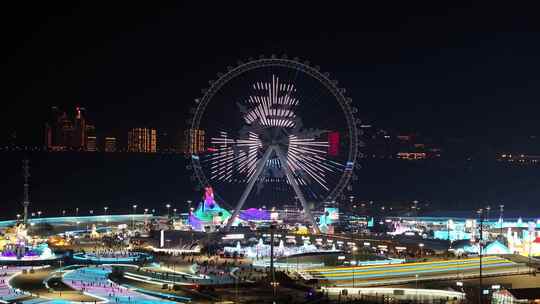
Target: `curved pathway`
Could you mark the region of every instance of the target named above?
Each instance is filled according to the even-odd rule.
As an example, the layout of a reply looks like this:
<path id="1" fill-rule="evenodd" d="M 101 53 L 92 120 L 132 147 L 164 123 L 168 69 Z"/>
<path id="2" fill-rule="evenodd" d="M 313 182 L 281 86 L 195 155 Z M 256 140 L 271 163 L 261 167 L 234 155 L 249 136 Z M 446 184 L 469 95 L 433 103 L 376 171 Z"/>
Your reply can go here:
<path id="1" fill-rule="evenodd" d="M 0 301 L 4 302 L 15 301 L 19 301 L 22 299 L 32 297 L 29 293 L 22 291 L 12 287 L 9 283 L 12 277 L 23 271 L 24 269 L 28 269 L 31 267 L 17 267 L 13 266 L 11 267 L 6 267 L 0 268 Z"/>
<path id="2" fill-rule="evenodd" d="M 63 277 L 63 282 L 72 288 L 83 292 L 95 297 L 102 299 L 103 302 L 120 303 L 175 303 L 161 298 L 151 296 L 140 293 L 119 285 L 109 280 L 108 276 L 112 270 L 110 266 L 100 266 L 98 267 L 83 267 L 73 270 L 67 271 Z"/>

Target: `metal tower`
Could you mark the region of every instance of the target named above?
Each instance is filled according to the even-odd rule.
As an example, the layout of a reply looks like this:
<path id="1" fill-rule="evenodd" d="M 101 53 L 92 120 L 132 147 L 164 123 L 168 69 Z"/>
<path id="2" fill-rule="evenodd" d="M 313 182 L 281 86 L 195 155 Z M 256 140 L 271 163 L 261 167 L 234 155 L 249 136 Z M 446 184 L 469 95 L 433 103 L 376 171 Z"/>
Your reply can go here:
<path id="1" fill-rule="evenodd" d="M 23 203 L 24 211 L 23 222 L 26 226 L 27 223 L 28 217 L 28 207 L 30 203 L 29 198 L 29 179 L 30 175 L 29 170 L 29 161 L 30 160 L 27 159 L 23 160 L 23 170 L 24 184 Z"/>

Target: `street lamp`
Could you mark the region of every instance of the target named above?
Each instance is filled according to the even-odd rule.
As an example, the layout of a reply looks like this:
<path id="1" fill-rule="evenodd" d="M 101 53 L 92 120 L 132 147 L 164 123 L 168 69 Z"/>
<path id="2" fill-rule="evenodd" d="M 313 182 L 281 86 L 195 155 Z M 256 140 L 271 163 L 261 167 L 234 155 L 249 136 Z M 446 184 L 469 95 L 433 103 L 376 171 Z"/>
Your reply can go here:
<path id="1" fill-rule="evenodd" d="M 135 229 L 135 220 L 134 218 L 136 213 L 137 205 L 135 204 L 132 205 L 133 210 L 132 217 L 132 229 Z"/>
<path id="2" fill-rule="evenodd" d="M 149 209 L 147 208 L 144 209 L 144 214 L 148 214 L 147 213 Z"/>
<path id="3" fill-rule="evenodd" d="M 42 213 L 42 211 L 38 211 L 37 214 L 38 214 L 38 218 L 40 218 Z"/>
<path id="4" fill-rule="evenodd" d="M 276 289 L 279 284 L 276 280 L 275 278 L 274 259 L 274 234 L 276 226 L 272 223 L 270 226 L 270 261 L 271 281 L 272 279 L 271 284 L 273 288 L 273 297 L 275 300 L 276 294 Z"/>
<path id="5" fill-rule="evenodd" d="M 104 215 L 108 215 L 107 214 L 108 207 L 106 205 L 104 208 Z"/>
<path id="6" fill-rule="evenodd" d="M 503 226 L 504 218 L 503 220 L 504 210 L 504 204 L 500 204 L 499 206 L 500 210 L 500 234 L 502 237 L 503 233 Z"/>
<path id="7" fill-rule="evenodd" d="M 62 210 L 62 215 L 65 216 L 66 212 L 66 210 Z"/>
<path id="8" fill-rule="evenodd" d="M 419 244 L 420 252 L 420 257 L 422 257 L 422 252 L 423 254 L 422 250 L 424 246 L 424 244 L 422 243 Z"/>
<path id="9" fill-rule="evenodd" d="M 169 213 L 171 205 L 170 204 L 166 204 L 167 212 L 167 217 L 170 217 L 170 213 Z"/>
<path id="10" fill-rule="evenodd" d="M 175 207 L 173 210 L 173 217 L 177 217 L 176 216 L 177 209 Z"/>
<path id="11" fill-rule="evenodd" d="M 352 250 L 353 252 L 353 257 L 355 260 L 355 264 L 353 270 L 353 288 L 355 288 L 355 277 L 356 267 L 358 263 L 357 257 L 356 253 L 358 249 L 357 248 L 355 244 L 355 248 L 354 246 Z"/>
<path id="12" fill-rule="evenodd" d="M 279 282 L 273 281 L 270 283 L 273 289 L 273 295 L 275 299 L 277 293 L 276 290 L 279 285 Z"/>
<path id="13" fill-rule="evenodd" d="M 75 216 L 78 217 L 79 208 L 77 207 L 75 210 Z"/>
<path id="14" fill-rule="evenodd" d="M 21 215 L 20 214 L 16 214 L 17 220 L 18 222 L 20 219 Z"/>
<path id="15" fill-rule="evenodd" d="M 416 295 L 416 299 L 418 299 L 418 281 L 419 275 L 417 274 L 415 274 L 415 285 Z"/>
<path id="16" fill-rule="evenodd" d="M 188 205 L 188 210 L 192 209 L 191 208 L 192 201 L 191 200 L 187 200 L 186 202 Z"/>
<path id="17" fill-rule="evenodd" d="M 479 240 L 478 244 L 479 252 L 479 299 L 480 303 L 482 303 L 483 297 L 483 278 L 482 263 L 482 259 L 483 251 L 482 253 L 483 239 L 483 229 L 486 212 L 486 210 L 482 209 L 478 209 L 477 212 L 480 221 L 479 230 Z"/>

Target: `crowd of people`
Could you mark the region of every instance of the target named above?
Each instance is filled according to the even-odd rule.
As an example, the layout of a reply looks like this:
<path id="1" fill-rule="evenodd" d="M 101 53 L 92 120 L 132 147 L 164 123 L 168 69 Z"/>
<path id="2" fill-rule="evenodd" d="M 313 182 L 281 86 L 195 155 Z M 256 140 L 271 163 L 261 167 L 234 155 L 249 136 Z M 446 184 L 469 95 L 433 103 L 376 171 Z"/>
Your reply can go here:
<path id="1" fill-rule="evenodd" d="M 130 251 L 125 249 L 123 250 L 116 250 L 105 248 L 96 248 L 89 251 L 90 252 L 85 252 L 86 255 L 91 256 L 97 258 L 122 258 L 135 257 L 139 255 L 139 253 Z"/>

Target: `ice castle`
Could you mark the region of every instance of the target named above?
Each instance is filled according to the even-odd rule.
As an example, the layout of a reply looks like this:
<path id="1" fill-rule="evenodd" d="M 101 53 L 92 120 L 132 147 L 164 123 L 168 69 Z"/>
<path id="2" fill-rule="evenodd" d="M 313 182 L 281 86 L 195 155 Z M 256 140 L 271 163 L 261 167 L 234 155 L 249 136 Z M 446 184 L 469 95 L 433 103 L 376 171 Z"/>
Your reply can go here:
<path id="1" fill-rule="evenodd" d="M 204 231 L 206 226 L 214 226 L 221 225 L 225 224 L 230 217 L 231 217 L 231 213 L 227 210 L 218 205 L 214 198 L 213 188 L 209 187 L 205 187 L 204 200 L 200 202 L 196 210 L 189 215 L 189 223 L 193 230 L 200 231 Z"/>

